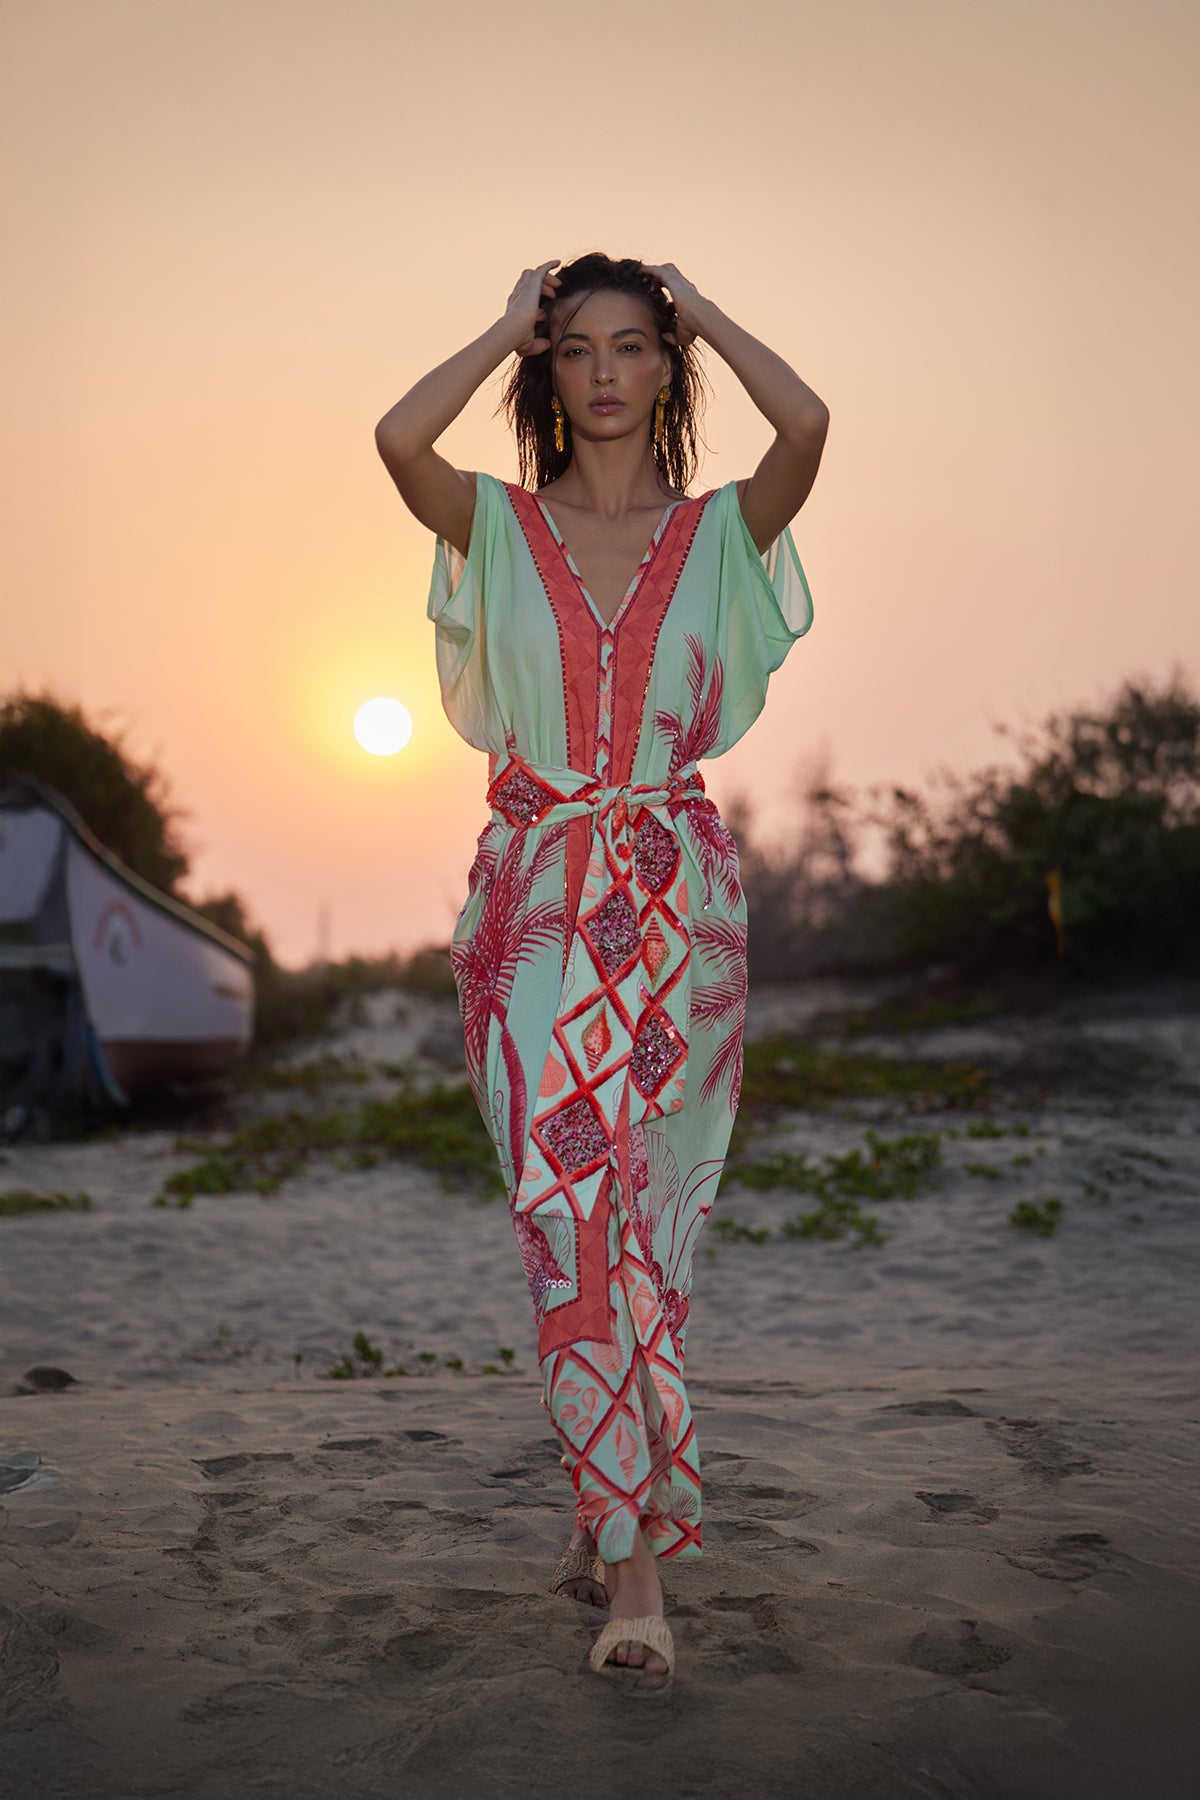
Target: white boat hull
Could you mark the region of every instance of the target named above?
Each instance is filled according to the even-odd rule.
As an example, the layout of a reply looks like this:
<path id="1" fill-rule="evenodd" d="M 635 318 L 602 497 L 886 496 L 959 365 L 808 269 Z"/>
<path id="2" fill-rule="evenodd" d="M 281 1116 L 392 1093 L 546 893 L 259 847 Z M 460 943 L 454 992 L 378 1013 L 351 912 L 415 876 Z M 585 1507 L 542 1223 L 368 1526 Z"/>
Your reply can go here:
<path id="1" fill-rule="evenodd" d="M 152 888 L 104 850 L 61 797 L 32 783 L 37 793 L 6 791 L 0 806 L 0 995 L 7 1024 L 0 1050 L 12 1062 L 15 1020 L 27 1019 L 28 1061 L 42 1088 L 49 1070 L 58 1096 L 126 1103 L 135 1095 L 174 1081 L 221 1073 L 248 1050 L 253 1037 L 255 994 L 250 950 L 171 897 Z"/>

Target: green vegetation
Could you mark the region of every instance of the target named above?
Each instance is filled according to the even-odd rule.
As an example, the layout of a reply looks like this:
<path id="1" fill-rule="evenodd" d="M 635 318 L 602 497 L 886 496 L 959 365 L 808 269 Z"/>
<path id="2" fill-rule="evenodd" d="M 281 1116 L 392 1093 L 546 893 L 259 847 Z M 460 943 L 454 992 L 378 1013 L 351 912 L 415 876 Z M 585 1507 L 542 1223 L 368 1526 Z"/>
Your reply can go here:
<path id="1" fill-rule="evenodd" d="M 1025 1200 L 1018 1202 L 1009 1216 L 1011 1226 L 1030 1230 L 1040 1236 L 1047 1237 L 1053 1233 L 1059 1223 L 1063 1210 L 1063 1204 L 1060 1198 L 1051 1196 L 1039 1202 Z"/>
<path id="2" fill-rule="evenodd" d="M 820 1203 L 816 1209 L 784 1222 L 783 1236 L 826 1241 L 850 1237 L 855 1247 L 883 1244 L 888 1240 L 876 1217 L 860 1210 L 859 1199 L 910 1199 L 931 1185 L 942 1164 L 942 1133 L 910 1133 L 889 1140 L 868 1129 L 865 1147 L 826 1156 L 818 1162 L 801 1155 L 780 1152 L 753 1160 L 738 1158 L 727 1165 L 727 1177 L 755 1190 L 787 1188 L 814 1196 Z M 724 1220 L 712 1228 L 731 1240 L 766 1241 L 767 1227 L 759 1228 L 760 1235 Z"/>
<path id="3" fill-rule="evenodd" d="M 853 1247 L 881 1246 L 887 1242 L 890 1234 L 883 1232 L 876 1217 L 862 1212 L 855 1200 L 842 1196 L 828 1196 L 817 1209 L 784 1222 L 782 1232 L 785 1237 L 830 1241 L 849 1237 Z"/>
<path id="4" fill-rule="evenodd" d="M 411 1161 L 440 1173 L 444 1185 L 461 1183 L 483 1194 L 504 1192 L 495 1150 L 468 1087 L 440 1085 L 421 1091 L 406 1086 L 389 1099 L 368 1099 L 355 1108 L 322 1112 L 289 1111 L 252 1120 L 216 1143 L 181 1138 L 178 1148 L 201 1153 L 199 1162 L 170 1176 L 154 1204 L 188 1206 L 196 1194 L 226 1194 L 237 1190 L 271 1194 L 315 1156 L 342 1155 L 353 1168 L 371 1168 L 386 1158 Z"/>
<path id="5" fill-rule="evenodd" d="M 1004 1179 L 1004 1171 L 996 1166 L 977 1160 L 965 1162 L 965 1172 L 987 1180 L 998 1181 Z"/>
<path id="6" fill-rule="evenodd" d="M 911 1198 L 929 1182 L 942 1163 L 941 1133 L 913 1133 L 889 1140 L 868 1129 L 865 1149 L 855 1148 L 842 1154 L 825 1156 L 819 1164 L 802 1155 L 778 1153 L 751 1161 L 739 1159 L 728 1164 L 728 1177 L 754 1189 L 789 1187 L 825 1200 L 833 1197 L 878 1199 Z"/>
<path id="7" fill-rule="evenodd" d="M 1138 969 L 1174 972 L 1200 967 L 1200 942 L 1193 925 L 1200 908 L 1200 700 L 1177 671 L 1169 680 L 1127 679 L 1104 704 L 1050 714 L 1037 727 L 999 734 L 1008 740 L 1010 760 L 965 773 L 941 772 L 920 792 L 900 787 L 860 794 L 833 786 L 826 768 L 815 769 L 803 792 L 801 817 L 789 844 L 775 852 L 756 846 L 745 806 L 733 810 L 750 917 L 751 980 L 786 979 L 824 971 L 897 972 L 938 967 L 959 978 L 998 980 L 1057 970 L 1076 978 Z M 882 851 L 882 875 L 869 880 L 859 872 L 859 855 L 869 842 Z M 919 1010 L 895 1021 L 890 1028 L 919 1029 Z M 879 1030 L 887 1008 L 852 1027 Z M 1060 911 L 1061 938 L 1051 915 L 1052 898 Z"/>
<path id="8" fill-rule="evenodd" d="M 283 1064 L 258 1057 L 238 1066 L 234 1073 L 235 1085 L 244 1090 L 293 1090 L 315 1095 L 330 1085 L 363 1085 L 372 1079 L 372 1067 L 360 1059 L 326 1052 L 302 1064 Z M 390 1071 L 381 1067 L 380 1073 L 386 1074 Z"/>
<path id="9" fill-rule="evenodd" d="M 127 751 L 123 735 L 89 720 L 79 706 L 66 704 L 50 693 L 33 694 L 20 690 L 0 702 L 0 773 L 29 774 L 55 789 L 72 805 L 98 839 L 136 873 L 167 893 L 174 893 L 188 869 L 188 858 L 177 837 L 178 822 L 184 815 L 170 804 L 167 782 L 159 771 L 137 763 Z"/>
<path id="10" fill-rule="evenodd" d="M 995 996 L 986 993 L 931 997 L 926 990 L 889 998 L 872 1005 L 820 1016 L 813 1022 L 817 1031 L 834 1030 L 846 1037 L 910 1033 L 974 1023 L 989 1015 L 1003 1010 L 1003 1003 Z"/>
<path id="11" fill-rule="evenodd" d="M 711 1222 L 709 1228 L 710 1234 L 726 1242 L 747 1242 L 760 1245 L 768 1241 L 770 1234 L 769 1226 L 752 1227 L 723 1218 Z"/>
<path id="12" fill-rule="evenodd" d="M 9 1217 L 44 1211 L 78 1210 L 89 1211 L 92 1204 L 90 1195 L 84 1190 L 74 1195 L 59 1192 L 45 1193 L 24 1189 L 0 1190 L 0 1217 Z"/>
<path id="13" fill-rule="evenodd" d="M 384 1351 L 372 1342 L 365 1332 L 359 1331 L 354 1335 L 351 1351 L 324 1373 L 326 1378 L 337 1380 L 380 1377 L 385 1378 L 410 1377 L 414 1372 L 402 1363 L 388 1366 Z M 477 1372 L 483 1375 L 500 1376 L 521 1372 L 515 1367 L 515 1352 L 510 1348 L 502 1347 L 498 1349 L 499 1364 L 486 1364 Z M 417 1353 L 416 1360 L 421 1366 L 418 1375 L 432 1375 L 440 1362 L 435 1353 L 426 1351 Z M 441 1357 L 440 1366 L 456 1373 L 472 1373 L 461 1356 Z M 303 1360 L 298 1352 L 294 1359 L 297 1365 Z"/>
<path id="14" fill-rule="evenodd" d="M 891 1059 L 868 1054 L 821 1049 L 788 1036 L 745 1043 L 739 1118 L 744 1124 L 785 1107 L 811 1109 L 835 1102 L 862 1099 L 887 1099 L 917 1111 L 977 1104 L 987 1085 L 986 1072 L 966 1063 Z"/>

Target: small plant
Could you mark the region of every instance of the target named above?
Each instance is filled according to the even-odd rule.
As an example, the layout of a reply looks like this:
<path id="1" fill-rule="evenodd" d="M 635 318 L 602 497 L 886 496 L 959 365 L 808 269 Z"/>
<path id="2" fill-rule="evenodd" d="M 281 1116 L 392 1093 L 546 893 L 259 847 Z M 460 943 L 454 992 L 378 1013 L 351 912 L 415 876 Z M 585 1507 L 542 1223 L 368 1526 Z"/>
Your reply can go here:
<path id="1" fill-rule="evenodd" d="M 1064 1205 L 1059 1197 L 1051 1196 L 1040 1202 L 1027 1200 L 1018 1202 L 1009 1216 L 1009 1222 L 1013 1227 L 1028 1229 L 1043 1237 L 1049 1237 L 1059 1224 Z"/>
<path id="2" fill-rule="evenodd" d="M 401 1366 L 390 1368 L 385 1366 L 384 1352 L 370 1340 L 365 1332 L 359 1331 L 354 1335 L 352 1352 L 325 1372 L 329 1379 L 347 1379 L 402 1375 L 408 1372 Z"/>
<path id="3" fill-rule="evenodd" d="M 966 1162 L 964 1168 L 967 1173 L 989 1180 L 1003 1180 L 1003 1171 L 989 1164 L 976 1160 Z"/>
<path id="4" fill-rule="evenodd" d="M 1032 1165 L 1034 1158 L 1028 1153 L 1019 1153 L 1012 1158 L 1012 1166 L 1015 1168 L 1023 1168 Z"/>
<path id="5" fill-rule="evenodd" d="M 811 1109 L 834 1102 L 864 1098 L 892 1100 L 913 1110 L 976 1105 L 988 1084 L 984 1070 L 958 1062 L 927 1062 L 816 1048 L 794 1039 L 778 1038 L 745 1044 L 739 1117 L 746 1123 L 784 1107 Z"/>
<path id="6" fill-rule="evenodd" d="M 338 1380 L 380 1377 L 384 1378 L 411 1377 L 413 1372 L 404 1364 L 387 1365 L 383 1350 L 372 1342 L 365 1332 L 360 1331 L 354 1335 L 352 1351 L 325 1372 L 326 1378 Z M 428 1377 L 437 1373 L 439 1365 L 456 1374 L 472 1374 L 464 1358 L 456 1355 L 439 1358 L 437 1353 L 430 1351 L 416 1352 L 416 1361 L 422 1366 L 418 1373 Z M 515 1350 L 501 1346 L 497 1352 L 501 1364 L 486 1364 L 477 1372 L 484 1375 L 499 1376 L 522 1373 L 515 1365 Z M 298 1373 L 302 1353 L 294 1353 L 293 1359 Z"/>
<path id="7" fill-rule="evenodd" d="M 969 1138 L 980 1140 L 1003 1138 L 1006 1134 L 1004 1128 L 987 1119 L 978 1119 L 968 1122 L 965 1128 L 965 1135 Z"/>
<path id="8" fill-rule="evenodd" d="M 61 1192 L 43 1193 L 26 1189 L 0 1190 L 0 1216 L 16 1216 L 42 1211 L 76 1210 L 89 1211 L 92 1204 L 90 1195 L 85 1190 L 73 1195 Z"/>
<path id="9" fill-rule="evenodd" d="M 710 1232 L 726 1242 L 745 1242 L 761 1245 L 770 1238 L 770 1228 L 765 1226 L 751 1227 L 726 1218 L 711 1222 Z"/>
<path id="10" fill-rule="evenodd" d="M 730 1175 L 751 1188 L 762 1189 L 784 1186 L 824 1199 L 836 1195 L 876 1199 L 911 1198 L 933 1175 L 942 1163 L 941 1133 L 913 1133 L 889 1140 L 868 1129 L 865 1150 L 857 1147 L 841 1155 L 827 1155 L 821 1165 L 810 1161 L 807 1156 L 779 1153 L 751 1162 L 736 1161 L 730 1165 Z"/>
<path id="11" fill-rule="evenodd" d="M 887 1242 L 890 1234 L 882 1232 L 877 1217 L 862 1212 L 856 1201 L 847 1197 L 831 1196 L 816 1210 L 785 1221 L 782 1227 L 783 1236 L 791 1238 L 830 1241 L 849 1237 L 853 1248 L 880 1246 Z"/>

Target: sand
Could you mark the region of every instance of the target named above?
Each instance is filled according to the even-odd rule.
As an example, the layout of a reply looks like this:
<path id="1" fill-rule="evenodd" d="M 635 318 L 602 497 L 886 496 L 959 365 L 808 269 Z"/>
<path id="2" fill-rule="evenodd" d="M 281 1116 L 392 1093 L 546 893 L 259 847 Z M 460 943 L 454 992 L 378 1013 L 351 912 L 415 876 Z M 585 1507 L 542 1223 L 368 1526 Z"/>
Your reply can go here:
<path id="1" fill-rule="evenodd" d="M 1197 1265 L 1200 1260 L 1200 1018 L 1111 1008 L 1050 1017 L 867 1042 L 886 1054 L 966 1054 L 1014 1078 L 988 1116 L 1021 1139 L 946 1141 L 946 1172 L 932 1195 L 873 1206 L 892 1236 L 880 1249 L 781 1239 L 795 1196 L 725 1188 L 717 1216 L 773 1229 L 767 1245 L 709 1241 L 698 1262 L 688 1372 L 704 1467 L 705 1557 L 664 1571 L 679 1667 L 671 1687 L 589 1674 L 585 1656 L 604 1615 L 543 1593 L 569 1517 L 566 1485 L 539 1398 L 530 1310 L 503 1204 L 458 1196 L 419 1168 L 314 1169 L 273 1196 L 199 1197 L 188 1211 L 150 1205 L 166 1173 L 188 1162 L 168 1129 L 4 1150 L 0 1186 L 92 1192 L 92 1211 L 0 1219 L 0 1796 L 120 1797 L 581 1795 L 852 1800 L 1180 1800 L 1195 1790 L 1200 1624 Z M 453 1040 L 449 1019 L 430 1002 L 394 1020 L 382 997 L 371 1019 L 331 1047 L 391 1062 Z M 780 1117 L 762 1142 L 823 1155 L 860 1142 L 871 1108 Z M 424 1376 L 336 1382 L 321 1378 L 359 1330 Z M 804 1029 L 829 995 L 778 990 L 753 997 L 752 1030 Z M 1062 1225 L 1044 1240 L 1007 1224 L 1014 1200 L 1054 1192 L 1065 1201 Z M 501 1346 L 514 1352 L 511 1374 L 458 1373 L 496 1363 Z M 74 1382 L 47 1391 L 37 1366 L 64 1369 Z"/>

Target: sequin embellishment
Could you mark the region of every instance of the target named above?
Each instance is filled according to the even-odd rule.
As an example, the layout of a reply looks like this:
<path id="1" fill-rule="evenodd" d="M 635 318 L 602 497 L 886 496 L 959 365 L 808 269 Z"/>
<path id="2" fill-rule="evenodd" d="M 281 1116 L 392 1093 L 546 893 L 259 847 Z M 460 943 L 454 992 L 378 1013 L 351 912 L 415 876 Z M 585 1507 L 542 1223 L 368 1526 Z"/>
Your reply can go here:
<path id="1" fill-rule="evenodd" d="M 662 893 L 674 876 L 680 861 L 679 847 L 674 834 L 666 829 L 652 813 L 647 812 L 637 832 L 634 853 L 634 862 L 638 878 L 650 893 L 657 895 Z"/>
<path id="2" fill-rule="evenodd" d="M 630 1073 L 637 1087 L 644 1097 L 650 1098 L 658 1092 L 684 1054 L 683 1046 L 673 1039 L 657 1015 L 652 1015 L 639 1032 L 630 1060 Z"/>
<path id="3" fill-rule="evenodd" d="M 585 922 L 587 932 L 606 974 L 609 978 L 641 948 L 641 935 L 635 911 L 624 887 L 613 890 Z"/>
<path id="4" fill-rule="evenodd" d="M 511 822 L 527 825 L 537 819 L 540 814 L 561 801 L 562 795 L 544 785 L 523 768 L 518 766 L 493 789 L 490 797 L 493 807 L 508 817 Z"/>
<path id="5" fill-rule="evenodd" d="M 586 1100 L 580 1099 L 545 1123 L 542 1129 L 542 1136 L 562 1168 L 569 1173 L 574 1172 L 591 1162 L 608 1154 L 609 1138 L 602 1123 Z"/>

